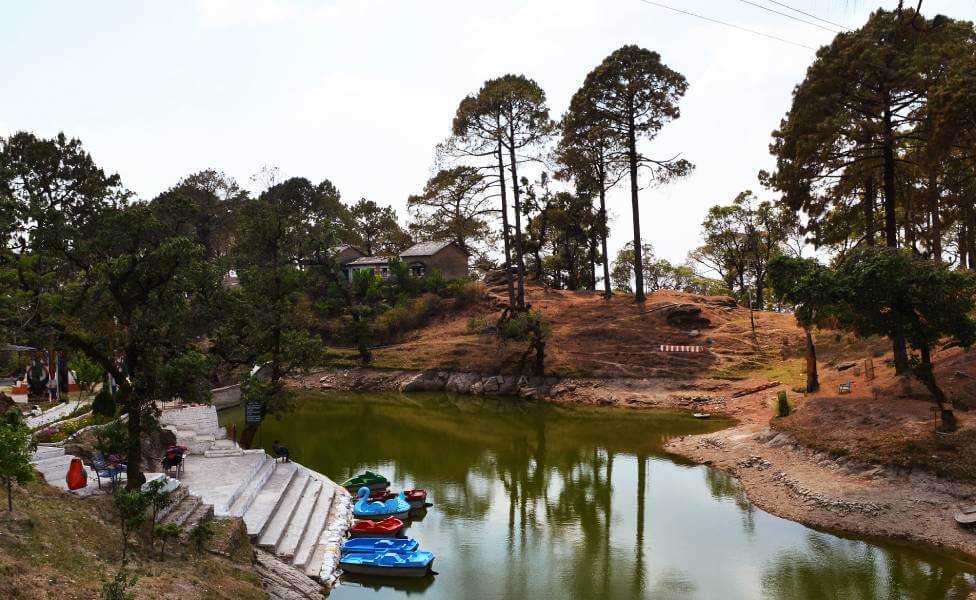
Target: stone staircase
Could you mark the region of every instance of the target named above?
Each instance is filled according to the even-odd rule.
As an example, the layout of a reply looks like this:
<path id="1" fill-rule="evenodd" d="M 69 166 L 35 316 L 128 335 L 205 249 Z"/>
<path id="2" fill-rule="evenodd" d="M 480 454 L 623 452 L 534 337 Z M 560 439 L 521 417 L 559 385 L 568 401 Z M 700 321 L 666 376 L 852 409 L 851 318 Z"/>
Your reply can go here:
<path id="1" fill-rule="evenodd" d="M 157 516 L 159 524 L 178 524 L 182 529 L 180 537 L 184 540 L 188 539 L 190 533 L 197 524 L 214 516 L 214 505 L 204 503 L 200 497 L 189 494 L 186 485 L 182 485 L 172 492 L 172 502 L 161 510 Z"/>
<path id="2" fill-rule="evenodd" d="M 193 456 L 188 458 L 183 479 L 192 493 L 200 495 L 203 501 L 212 504 L 217 517 L 242 517 L 248 534 L 255 545 L 305 573 L 309 577 L 328 583 L 334 576 L 335 562 L 327 559 L 337 556 L 341 542 L 350 523 L 352 500 L 346 491 L 324 476 L 296 463 L 277 462 L 261 450 L 245 450 L 238 454 Z"/>
<path id="3" fill-rule="evenodd" d="M 200 454 L 216 456 L 223 456 L 240 455 L 241 451 L 233 441 L 226 439 L 226 430 L 219 426 L 215 407 L 207 405 L 190 405 L 178 408 L 165 409 L 161 412 L 160 421 L 161 426 L 174 432 L 176 439 L 176 443 L 187 447 L 190 454 Z"/>

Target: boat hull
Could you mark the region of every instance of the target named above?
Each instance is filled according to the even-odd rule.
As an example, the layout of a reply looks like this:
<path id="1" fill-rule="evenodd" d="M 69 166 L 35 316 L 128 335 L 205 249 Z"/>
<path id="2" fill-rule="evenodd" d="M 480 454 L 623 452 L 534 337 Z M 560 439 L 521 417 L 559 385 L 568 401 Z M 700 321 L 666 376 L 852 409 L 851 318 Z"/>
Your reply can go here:
<path id="1" fill-rule="evenodd" d="M 340 561 L 339 566 L 345 572 L 352 574 L 384 577 L 407 578 L 423 578 L 431 572 L 433 561 L 426 566 L 420 567 L 386 567 L 370 565 L 350 564 Z"/>
<path id="2" fill-rule="evenodd" d="M 375 514 L 369 514 L 354 512 L 353 514 L 354 518 L 362 520 L 381 521 L 393 517 L 401 520 L 407 517 L 410 511 L 406 510 L 393 513 Z"/>

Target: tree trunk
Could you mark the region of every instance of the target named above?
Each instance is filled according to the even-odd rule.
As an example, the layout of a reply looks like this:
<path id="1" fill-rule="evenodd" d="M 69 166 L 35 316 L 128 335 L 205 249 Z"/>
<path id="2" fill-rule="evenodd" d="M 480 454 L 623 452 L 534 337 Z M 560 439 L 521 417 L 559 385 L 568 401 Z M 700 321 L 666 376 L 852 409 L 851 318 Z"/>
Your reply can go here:
<path id="1" fill-rule="evenodd" d="M 890 248 L 897 248 L 897 228 L 895 211 L 897 194 L 895 179 L 895 158 L 892 119 L 889 100 L 886 93 L 886 103 L 883 114 L 883 174 L 886 245 Z M 893 353 L 896 373 L 903 374 L 908 370 L 907 350 L 904 335 L 895 335 L 892 339 Z"/>
<path id="2" fill-rule="evenodd" d="M 145 478 L 142 473 L 141 464 L 142 459 L 141 452 L 141 435 L 142 431 L 141 416 L 141 408 L 138 401 L 134 396 L 134 392 L 130 389 L 125 394 L 121 402 L 126 408 L 128 418 L 127 429 L 129 438 L 128 445 L 126 472 L 127 479 L 126 490 L 138 490 L 144 482 Z"/>
<path id="3" fill-rule="evenodd" d="M 933 365 L 931 361 L 930 349 L 927 345 L 920 348 L 921 362 L 916 371 L 916 375 L 922 382 L 932 395 L 939 409 L 940 414 L 941 428 L 944 431 L 954 431 L 956 428 L 956 421 L 953 410 L 951 405 L 947 403 L 947 399 L 944 393 L 938 385 L 935 378 Z"/>
<path id="4" fill-rule="evenodd" d="M 597 243 L 597 233 L 595 229 L 590 231 L 589 250 L 589 271 L 590 279 L 587 288 L 592 291 L 596 291 L 596 265 Z"/>
<path id="5" fill-rule="evenodd" d="M 819 390 L 819 382 L 816 358 L 816 351 L 811 332 L 808 327 L 805 331 L 805 349 L 806 371 L 806 392 L 811 393 Z"/>
<path id="6" fill-rule="evenodd" d="M 607 232 L 608 234 L 605 200 L 605 191 L 603 182 L 601 180 L 600 187 L 600 216 L 599 220 L 601 225 L 601 246 L 603 267 L 604 287 L 604 294 L 606 298 L 611 298 L 612 291 L 607 243 Z"/>
<path id="7" fill-rule="evenodd" d="M 929 168 L 927 187 L 927 192 L 929 203 L 929 209 L 931 224 L 930 234 L 931 238 L 931 248 L 933 259 L 937 264 L 942 264 L 942 232 L 939 205 L 938 175 L 936 167 L 934 166 Z"/>
<path id="8" fill-rule="evenodd" d="M 967 250 L 968 246 L 967 235 L 967 228 L 964 216 L 960 223 L 957 240 L 958 252 L 958 262 L 957 269 L 964 269 L 967 265 Z"/>
<path id="9" fill-rule="evenodd" d="M 525 308 L 524 277 L 524 268 L 522 234 L 520 225 L 521 217 L 521 210 L 519 184 L 517 173 L 516 157 L 514 148 L 515 140 L 515 136 L 512 125 L 510 123 L 509 134 L 509 145 L 510 165 L 513 188 L 513 203 L 515 222 L 516 255 L 518 275 L 517 298 L 517 306 L 520 310 Z"/>
<path id="10" fill-rule="evenodd" d="M 968 258 L 968 267 L 971 269 L 976 269 L 976 210 L 974 210 L 972 198 L 966 198 L 963 205 L 965 217 L 965 222 L 967 234 L 967 249 L 966 253 Z"/>
<path id="11" fill-rule="evenodd" d="M 636 124 L 632 110 L 628 117 L 628 152 L 631 187 L 631 197 L 633 221 L 634 241 L 635 301 L 642 302 L 646 299 L 644 288 L 641 235 L 640 231 L 639 214 L 638 181 L 638 166 L 636 144 Z"/>
<path id="12" fill-rule="evenodd" d="M 499 140 L 497 148 L 498 166 L 498 171 L 500 187 L 501 210 L 503 229 L 503 236 L 505 256 L 505 276 L 508 289 L 509 304 L 510 308 L 514 310 L 516 306 L 515 292 L 511 270 L 511 254 L 507 211 L 506 188 L 501 140 Z"/>
<path id="13" fill-rule="evenodd" d="M 13 509 L 12 508 L 12 477 L 5 477 L 6 483 L 7 492 L 8 500 L 8 511 L 12 513 Z"/>
<path id="14" fill-rule="evenodd" d="M 864 229 L 865 241 L 867 246 L 873 246 L 875 241 L 874 238 L 874 208 L 876 203 L 877 191 L 873 175 L 866 180 L 864 196 L 862 202 L 862 207 L 864 219 Z"/>

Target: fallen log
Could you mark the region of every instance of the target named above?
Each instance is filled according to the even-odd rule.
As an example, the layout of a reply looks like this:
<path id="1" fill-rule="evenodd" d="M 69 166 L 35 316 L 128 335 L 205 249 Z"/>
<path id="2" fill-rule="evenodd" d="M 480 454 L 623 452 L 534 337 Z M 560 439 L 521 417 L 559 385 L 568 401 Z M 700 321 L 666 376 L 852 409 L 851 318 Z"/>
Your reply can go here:
<path id="1" fill-rule="evenodd" d="M 773 382 L 769 382 L 750 388 L 738 391 L 732 394 L 732 398 L 737 398 L 745 396 L 781 385 L 780 381 L 775 381 Z"/>

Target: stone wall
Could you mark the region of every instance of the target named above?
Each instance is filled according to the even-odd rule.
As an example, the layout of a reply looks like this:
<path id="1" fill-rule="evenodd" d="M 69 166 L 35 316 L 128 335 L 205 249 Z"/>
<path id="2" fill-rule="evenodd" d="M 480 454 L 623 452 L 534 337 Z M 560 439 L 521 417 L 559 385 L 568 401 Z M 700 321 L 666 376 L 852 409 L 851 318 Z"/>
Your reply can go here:
<path id="1" fill-rule="evenodd" d="M 545 398 L 560 379 L 553 377 L 535 377 L 520 375 L 502 375 L 441 371 L 435 370 L 431 371 L 381 370 L 352 368 L 326 372 L 317 379 L 319 389 L 331 389 L 364 391 L 441 392 L 476 395 L 510 396 L 537 399 Z M 306 379 L 303 387 L 314 388 L 314 383 Z"/>

